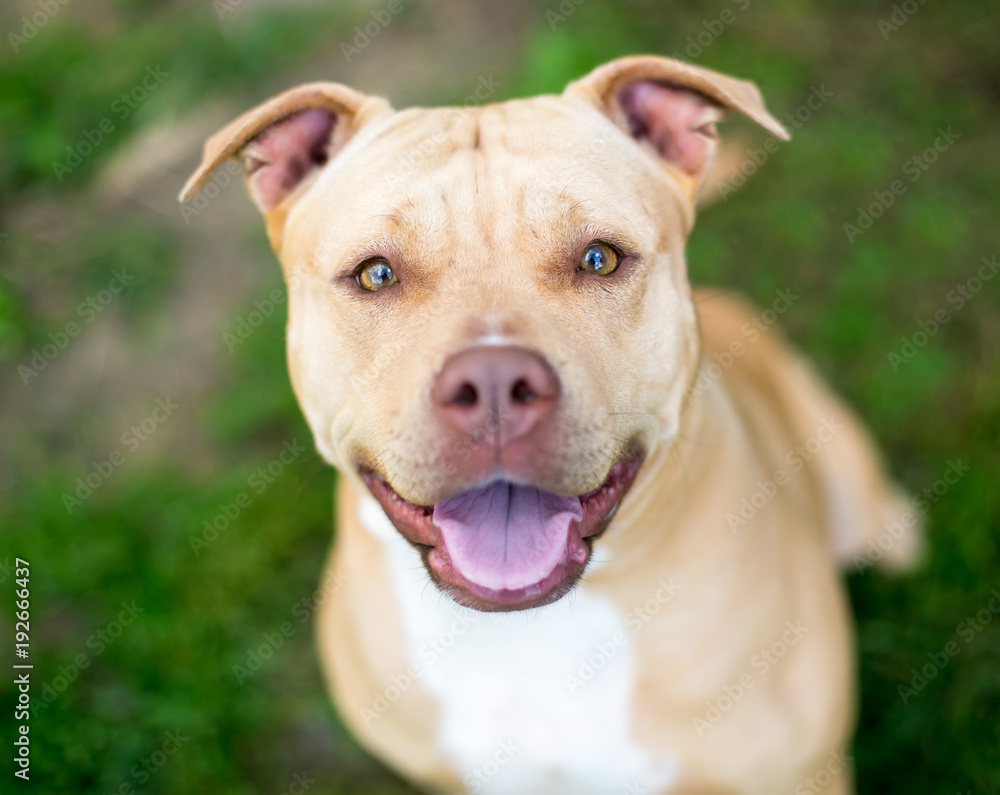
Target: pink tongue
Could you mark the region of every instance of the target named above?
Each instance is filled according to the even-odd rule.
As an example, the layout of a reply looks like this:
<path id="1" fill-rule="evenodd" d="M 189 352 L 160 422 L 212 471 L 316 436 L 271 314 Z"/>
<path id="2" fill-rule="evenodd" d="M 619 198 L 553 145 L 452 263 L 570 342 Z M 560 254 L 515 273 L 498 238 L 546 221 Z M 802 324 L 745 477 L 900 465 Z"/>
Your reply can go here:
<path id="1" fill-rule="evenodd" d="M 541 581 L 555 569 L 565 555 L 570 523 L 583 517 L 579 497 L 565 497 L 531 487 L 518 485 L 503 481 L 494 482 L 455 496 L 435 505 L 432 522 L 441 530 L 445 546 L 454 566 L 468 580 L 490 590 L 521 589 Z"/>

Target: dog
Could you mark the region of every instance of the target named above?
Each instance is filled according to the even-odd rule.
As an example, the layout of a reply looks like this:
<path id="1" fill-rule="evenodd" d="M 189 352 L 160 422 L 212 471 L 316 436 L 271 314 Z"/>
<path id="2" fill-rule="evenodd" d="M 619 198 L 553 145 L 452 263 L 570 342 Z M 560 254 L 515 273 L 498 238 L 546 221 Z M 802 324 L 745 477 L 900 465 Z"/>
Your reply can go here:
<path id="1" fill-rule="evenodd" d="M 853 790 L 850 751 L 856 696 L 851 618 L 838 570 L 910 515 L 905 532 L 893 533 L 881 563 L 905 567 L 919 552 L 920 530 L 859 421 L 770 327 L 776 317 L 722 291 L 693 291 L 686 274 L 685 245 L 718 145 L 716 123 L 735 110 L 781 140 L 789 138 L 753 84 L 672 59 L 636 55 L 607 63 L 555 95 L 473 107 L 393 110 L 386 101 L 335 83 L 311 83 L 282 93 L 233 121 L 206 142 L 202 161 L 180 195 L 188 201 L 227 159 L 239 160 L 288 284 L 287 354 L 292 384 L 323 458 L 339 470 L 337 531 L 324 582 L 335 584 L 317 617 L 318 646 L 329 687 L 346 725 L 374 755 L 427 792 L 551 793 L 846 793 Z"/>

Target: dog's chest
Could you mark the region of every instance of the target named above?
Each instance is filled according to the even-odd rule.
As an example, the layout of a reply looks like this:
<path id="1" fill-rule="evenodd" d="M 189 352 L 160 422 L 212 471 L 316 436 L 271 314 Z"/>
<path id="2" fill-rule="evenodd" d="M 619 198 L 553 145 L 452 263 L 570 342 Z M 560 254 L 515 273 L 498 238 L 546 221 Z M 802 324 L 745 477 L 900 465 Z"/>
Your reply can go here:
<path id="1" fill-rule="evenodd" d="M 626 631 L 620 612 L 608 601 L 579 586 L 573 594 L 546 608 L 509 614 L 485 614 L 460 607 L 430 585 L 417 553 L 397 533 L 374 498 L 364 497 L 359 514 L 364 527 L 381 542 L 386 552 L 401 617 L 406 630 L 410 659 L 421 685 L 440 701 L 440 719 L 434 729 L 444 753 L 470 792 L 526 795 L 561 792 L 610 794 L 666 791 L 679 775 L 676 759 L 656 755 L 638 746 L 631 738 L 631 706 L 634 695 L 634 660 L 630 644 L 616 645 L 613 639 Z"/>

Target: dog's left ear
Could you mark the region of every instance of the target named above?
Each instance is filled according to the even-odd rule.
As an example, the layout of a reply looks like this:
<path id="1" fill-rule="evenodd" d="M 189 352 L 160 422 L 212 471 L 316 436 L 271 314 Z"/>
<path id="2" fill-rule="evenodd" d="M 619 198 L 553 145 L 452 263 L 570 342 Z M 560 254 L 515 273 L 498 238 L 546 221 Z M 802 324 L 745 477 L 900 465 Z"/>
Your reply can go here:
<path id="1" fill-rule="evenodd" d="M 715 123 L 725 119 L 728 110 L 736 110 L 782 140 L 789 140 L 789 133 L 766 109 L 761 95 L 755 84 L 673 59 L 655 56 L 633 56 L 609 62 L 566 87 L 564 95 L 583 99 L 594 105 L 639 142 L 648 146 L 674 169 L 692 203 L 714 159 L 718 138 Z"/>

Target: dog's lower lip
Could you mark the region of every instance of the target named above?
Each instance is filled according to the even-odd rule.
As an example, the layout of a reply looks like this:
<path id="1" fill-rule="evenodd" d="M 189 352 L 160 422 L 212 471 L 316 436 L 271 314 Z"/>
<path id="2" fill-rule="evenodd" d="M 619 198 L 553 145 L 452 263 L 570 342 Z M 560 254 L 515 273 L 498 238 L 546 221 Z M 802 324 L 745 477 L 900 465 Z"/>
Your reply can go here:
<path id="1" fill-rule="evenodd" d="M 612 465 L 603 483 L 597 488 L 579 496 L 583 517 L 572 524 L 564 560 L 546 577 L 534 584 L 513 590 L 493 591 L 466 580 L 453 566 L 439 530 L 432 521 L 434 506 L 420 505 L 402 498 L 383 475 L 370 468 L 359 467 L 359 473 L 398 531 L 419 552 L 432 579 L 458 603 L 483 611 L 509 611 L 544 605 L 557 600 L 570 590 L 585 569 L 590 556 L 592 543 L 607 527 L 617 511 L 621 500 L 630 488 L 644 457 L 638 448 L 633 448 Z"/>

